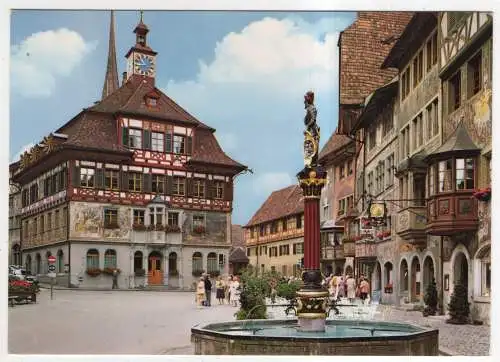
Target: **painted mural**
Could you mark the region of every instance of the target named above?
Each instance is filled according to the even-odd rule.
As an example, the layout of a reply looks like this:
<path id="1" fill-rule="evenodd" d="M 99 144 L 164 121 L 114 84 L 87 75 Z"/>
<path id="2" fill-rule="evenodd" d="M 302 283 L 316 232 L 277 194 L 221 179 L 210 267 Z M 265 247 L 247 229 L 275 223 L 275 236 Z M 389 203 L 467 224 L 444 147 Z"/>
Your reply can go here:
<path id="1" fill-rule="evenodd" d="M 491 240 L 491 211 L 490 213 L 491 208 L 489 202 L 479 202 L 478 205 L 479 228 L 478 231 L 478 240 L 480 244 Z"/>

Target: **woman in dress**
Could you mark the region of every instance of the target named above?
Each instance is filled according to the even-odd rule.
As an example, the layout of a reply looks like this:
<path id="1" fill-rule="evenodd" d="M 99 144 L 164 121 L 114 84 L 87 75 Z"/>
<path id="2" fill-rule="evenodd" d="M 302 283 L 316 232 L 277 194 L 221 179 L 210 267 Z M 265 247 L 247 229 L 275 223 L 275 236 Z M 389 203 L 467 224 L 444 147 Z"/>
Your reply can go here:
<path id="1" fill-rule="evenodd" d="M 228 276 L 226 281 L 225 288 L 225 297 L 228 304 L 230 304 L 230 288 L 233 281 L 233 276 L 231 275 L 229 276 Z"/>
<path id="2" fill-rule="evenodd" d="M 230 286 L 230 302 L 233 306 L 237 307 L 238 305 L 240 291 L 239 290 L 240 285 L 238 277 L 234 277 L 233 281 Z"/>
<path id="3" fill-rule="evenodd" d="M 205 284 L 204 279 L 205 278 L 201 277 L 197 285 L 196 294 L 196 299 L 197 305 L 200 309 L 203 305 L 204 300 L 205 302 Z"/>
<path id="4" fill-rule="evenodd" d="M 218 299 L 219 303 L 219 304 L 223 304 L 225 295 L 224 292 L 224 283 L 221 277 L 219 276 L 216 281 L 216 298 Z"/>
<path id="5" fill-rule="evenodd" d="M 356 295 L 356 282 L 352 275 L 348 275 L 346 282 L 347 288 L 347 298 L 348 298 L 350 303 L 353 303 Z"/>

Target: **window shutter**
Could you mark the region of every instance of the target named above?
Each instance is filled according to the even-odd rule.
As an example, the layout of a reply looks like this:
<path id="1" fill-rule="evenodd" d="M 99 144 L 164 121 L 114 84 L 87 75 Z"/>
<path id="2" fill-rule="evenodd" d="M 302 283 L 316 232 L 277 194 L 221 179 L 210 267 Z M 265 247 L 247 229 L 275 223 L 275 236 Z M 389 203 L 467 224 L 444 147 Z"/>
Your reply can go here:
<path id="1" fill-rule="evenodd" d="M 148 174 L 143 174 L 143 188 L 144 192 L 152 192 L 152 179 L 151 174 L 147 173 Z"/>
<path id="2" fill-rule="evenodd" d="M 47 197 L 48 195 L 48 185 L 47 180 L 49 179 L 45 178 L 43 181 L 43 193 L 44 197 Z"/>
<path id="3" fill-rule="evenodd" d="M 186 138 L 186 154 L 188 155 L 192 155 L 192 138 L 193 137 L 189 136 L 187 137 Z"/>
<path id="4" fill-rule="evenodd" d="M 192 178 L 186 178 L 186 196 L 193 196 L 194 192 L 194 179 Z"/>
<path id="5" fill-rule="evenodd" d="M 129 146 L 129 133 L 128 128 L 124 127 L 122 129 L 122 141 L 124 146 Z"/>
<path id="6" fill-rule="evenodd" d="M 224 183 L 224 192 L 223 199 L 227 201 L 232 201 L 233 199 L 233 185 L 232 181 L 230 181 Z"/>
<path id="7" fill-rule="evenodd" d="M 102 169 L 96 169 L 95 176 L 95 180 L 94 187 L 98 189 L 103 189 L 104 187 L 104 170 Z"/>
<path id="8" fill-rule="evenodd" d="M 171 153 L 172 151 L 172 135 L 170 132 L 166 132 L 165 135 L 165 152 L 167 153 Z"/>
<path id="9" fill-rule="evenodd" d="M 124 171 L 121 171 L 121 184 L 120 184 L 122 192 L 123 191 L 128 191 L 128 173 Z"/>
<path id="10" fill-rule="evenodd" d="M 173 177 L 171 176 L 167 176 L 166 179 L 166 194 L 168 195 L 172 195 L 173 193 Z"/>
<path id="11" fill-rule="evenodd" d="M 144 149 L 150 149 L 152 148 L 151 135 L 151 131 L 149 130 L 144 130 L 143 133 L 143 143 Z"/>
<path id="12" fill-rule="evenodd" d="M 73 187 L 80 187 L 80 169 L 78 166 L 74 166 L 72 170 L 72 183 Z"/>

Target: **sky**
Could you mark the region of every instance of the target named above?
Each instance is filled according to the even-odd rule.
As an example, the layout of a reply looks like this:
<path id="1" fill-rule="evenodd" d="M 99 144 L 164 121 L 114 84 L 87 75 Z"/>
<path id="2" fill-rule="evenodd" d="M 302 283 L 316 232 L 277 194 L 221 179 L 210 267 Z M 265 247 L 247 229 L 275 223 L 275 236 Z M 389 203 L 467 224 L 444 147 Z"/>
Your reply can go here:
<path id="1" fill-rule="evenodd" d="M 229 156 L 252 169 L 254 174 L 239 175 L 235 181 L 233 224 L 246 224 L 272 191 L 296 183 L 295 175 L 303 168 L 302 154 L 304 105 L 303 96 L 308 89 L 315 91 L 322 147 L 336 127 L 338 112 L 338 35 L 355 20 L 355 12 L 290 12 L 144 11 L 144 21 L 150 29 L 148 44 L 158 52 L 156 86 L 198 119 L 216 129 L 216 138 Z M 17 160 L 22 151 L 38 142 L 101 97 L 108 52 L 109 11 L 77 11 L 19 10 L 12 12 L 11 22 L 10 81 L 10 162 Z M 139 11 L 115 11 L 115 26 L 119 74 L 126 70 L 124 55 L 135 42 L 133 31 L 139 19 Z"/>

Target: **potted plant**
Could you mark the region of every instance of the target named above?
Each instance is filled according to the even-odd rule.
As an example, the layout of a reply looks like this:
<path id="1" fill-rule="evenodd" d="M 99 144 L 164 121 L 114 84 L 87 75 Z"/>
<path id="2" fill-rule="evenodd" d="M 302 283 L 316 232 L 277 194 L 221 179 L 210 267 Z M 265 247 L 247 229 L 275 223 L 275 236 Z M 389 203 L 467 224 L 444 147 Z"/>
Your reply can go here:
<path id="1" fill-rule="evenodd" d="M 469 320 L 470 310 L 470 304 L 468 301 L 468 294 L 467 289 L 464 285 L 460 284 L 455 284 L 454 289 L 449 305 L 448 303 L 449 314 L 450 318 L 446 320 L 446 323 L 455 324 L 467 324 Z"/>
<path id="2" fill-rule="evenodd" d="M 196 225 L 195 227 L 194 225 L 193 232 L 196 234 L 201 234 L 205 233 L 205 227 L 201 225 Z"/>
<path id="3" fill-rule="evenodd" d="M 426 317 L 430 315 L 435 315 L 437 310 L 438 302 L 438 294 L 435 279 L 433 278 L 431 283 L 428 284 L 427 288 L 426 293 L 424 296 L 424 302 L 426 306 L 422 312 L 424 317 Z"/>
<path id="4" fill-rule="evenodd" d="M 117 273 L 119 273 L 122 271 L 118 268 L 114 267 L 105 267 L 102 271 L 102 273 L 109 275 L 113 275 L 113 274 L 116 269 Z"/>
<path id="5" fill-rule="evenodd" d="M 166 229 L 166 227 L 162 224 L 156 224 L 154 228 L 157 231 L 165 231 Z"/>
<path id="6" fill-rule="evenodd" d="M 87 268 L 86 273 L 88 275 L 91 277 L 96 277 L 101 274 L 101 270 L 98 268 Z"/>
<path id="7" fill-rule="evenodd" d="M 491 187 L 487 187 L 485 188 L 476 190 L 473 194 L 473 197 L 480 201 L 485 202 L 489 201 L 491 198 Z"/>
<path id="8" fill-rule="evenodd" d="M 180 227 L 177 225 L 167 225 L 165 229 L 166 232 L 169 233 L 175 233 L 180 232 Z"/>
<path id="9" fill-rule="evenodd" d="M 143 277 L 145 274 L 145 269 L 137 269 L 134 271 L 134 275 L 137 277 Z"/>
<path id="10" fill-rule="evenodd" d="M 382 233 L 384 238 L 386 238 L 390 236 L 391 234 L 391 230 L 388 229 L 388 230 L 383 231 Z"/>

